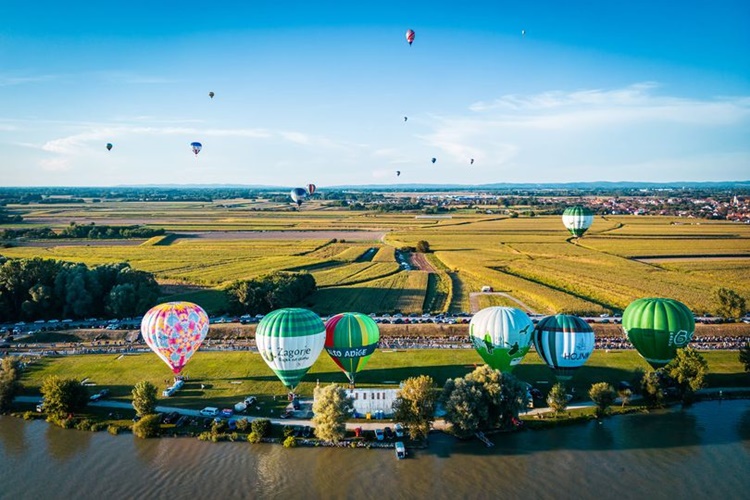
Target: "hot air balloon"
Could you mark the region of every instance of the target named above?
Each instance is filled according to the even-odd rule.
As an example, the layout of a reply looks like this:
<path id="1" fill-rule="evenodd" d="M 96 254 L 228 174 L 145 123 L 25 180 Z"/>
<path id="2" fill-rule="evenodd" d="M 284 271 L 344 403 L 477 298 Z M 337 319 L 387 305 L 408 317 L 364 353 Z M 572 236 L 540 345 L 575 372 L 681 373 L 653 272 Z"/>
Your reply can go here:
<path id="1" fill-rule="evenodd" d="M 640 298 L 629 304 L 623 313 L 622 322 L 622 327 L 630 341 L 639 353 L 652 367 L 657 368 L 665 365 L 675 357 L 677 348 L 685 348 L 693 336 L 695 325 L 694 316 L 688 307 L 677 300 L 665 298 Z"/>
<path id="2" fill-rule="evenodd" d="M 113 147 L 113 144 L 111 143 L 107 143 L 106 145 L 106 149 L 110 152 Z"/>
<path id="3" fill-rule="evenodd" d="M 256 344 L 259 352 L 264 360 L 286 387 L 293 391 L 307 372 L 317 359 L 323 348 L 326 338 L 326 330 L 323 322 L 318 315 L 309 310 L 300 308 L 284 308 L 273 311 L 267 315 L 259 322 L 256 332 Z"/>
<path id="4" fill-rule="evenodd" d="M 172 370 L 175 374 L 179 374 L 207 335 L 209 328 L 209 320 L 205 311 L 198 305 L 188 302 L 169 302 L 157 305 L 148 311 L 144 316 L 141 323 L 141 334 L 147 344 Z"/>
<path id="5" fill-rule="evenodd" d="M 410 29 L 408 29 L 405 36 L 406 36 L 406 39 L 410 46 L 411 46 L 415 38 L 415 34 L 414 30 Z"/>
<path id="6" fill-rule="evenodd" d="M 470 339 L 475 348 L 485 362 L 494 369 L 507 373 L 511 371 L 515 365 L 519 364 L 530 348 L 534 326 L 527 314 L 517 308 L 505 307 L 488 307 L 475 314 L 470 321 L 469 332 Z"/>
<path id="7" fill-rule="evenodd" d="M 307 196 L 307 191 L 302 188 L 295 188 L 291 190 L 290 195 L 293 201 L 296 202 L 298 207 L 299 207 Z"/>
<path id="8" fill-rule="evenodd" d="M 211 90 L 208 94 L 211 99 L 215 96 L 215 93 L 212 91 Z"/>
<path id="9" fill-rule="evenodd" d="M 585 363 L 594 349 L 595 338 L 593 330 L 588 323 L 576 316 L 559 314 L 554 316 L 548 316 L 539 321 L 534 331 L 534 343 L 536 350 L 539 355 L 555 373 L 557 379 L 561 381 L 570 380 L 574 371 Z"/>
<path id="10" fill-rule="evenodd" d="M 577 237 L 581 237 L 592 224 L 594 219 L 594 215 L 592 211 L 585 207 L 579 206 L 573 206 L 565 209 L 562 217 L 563 223 L 573 236 Z"/>
<path id="11" fill-rule="evenodd" d="M 471 158 L 470 161 L 470 165 L 473 165 L 475 160 L 473 159 L 475 158 Z"/>
<path id="12" fill-rule="evenodd" d="M 407 122 L 408 121 L 408 117 L 406 116 L 404 116 L 404 122 Z"/>
<path id="13" fill-rule="evenodd" d="M 522 37 L 525 37 L 526 32 L 525 29 L 522 29 L 521 31 Z"/>
<path id="14" fill-rule="evenodd" d="M 196 156 L 196 158 L 199 152 L 200 152 L 202 148 L 202 144 L 199 142 L 191 142 L 190 145 L 193 152 Z"/>
<path id="15" fill-rule="evenodd" d="M 355 385 L 355 376 L 357 372 L 361 371 L 377 347 L 380 336 L 377 324 L 368 316 L 357 312 L 336 314 L 325 323 L 326 335 L 324 347 L 335 363 L 345 373 L 351 384 Z"/>
<path id="16" fill-rule="evenodd" d="M 436 158 L 433 157 L 431 160 L 431 161 L 433 164 L 436 163 L 437 159 L 436 161 Z"/>
<path id="17" fill-rule="evenodd" d="M 401 175 L 401 171 L 396 171 L 397 175 L 397 177 Z"/>
<path id="18" fill-rule="evenodd" d="M 307 193 L 311 196 L 313 195 L 316 190 L 316 186 L 313 184 L 308 184 L 307 189 Z"/>

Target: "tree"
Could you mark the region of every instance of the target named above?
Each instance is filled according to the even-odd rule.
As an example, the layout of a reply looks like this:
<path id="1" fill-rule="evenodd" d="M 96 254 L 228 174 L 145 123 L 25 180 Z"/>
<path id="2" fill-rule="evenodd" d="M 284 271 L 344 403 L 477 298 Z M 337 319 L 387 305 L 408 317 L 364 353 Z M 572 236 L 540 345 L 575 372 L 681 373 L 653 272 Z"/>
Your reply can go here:
<path id="1" fill-rule="evenodd" d="M 688 404 L 691 402 L 695 391 L 703 387 L 705 376 L 708 372 L 708 364 L 696 349 L 689 348 L 678 349 L 675 358 L 664 367 L 664 372 L 676 382 L 679 394 L 683 403 Z"/>
<path id="2" fill-rule="evenodd" d="M 72 378 L 62 378 L 54 374 L 43 379 L 41 389 L 44 400 L 44 408 L 49 415 L 55 417 L 63 417 L 68 414 L 79 412 L 86 408 L 89 400 L 89 395 L 86 387 L 76 380 Z"/>
<path id="3" fill-rule="evenodd" d="M 141 381 L 136 383 L 132 391 L 133 400 L 132 404 L 138 416 L 143 417 L 147 415 L 155 413 L 155 409 L 157 401 L 157 389 L 155 385 L 148 381 Z"/>
<path id="4" fill-rule="evenodd" d="M 557 413 L 564 411 L 567 407 L 568 400 L 567 395 L 565 388 L 563 384 L 558 382 L 553 386 L 548 395 L 546 400 L 549 406 Z"/>
<path id="5" fill-rule="evenodd" d="M 722 287 L 715 290 L 715 297 L 717 304 L 715 311 L 716 315 L 723 318 L 739 318 L 746 313 L 746 299 L 740 295 L 736 291 Z"/>
<path id="6" fill-rule="evenodd" d="M 353 404 L 352 400 L 347 396 L 345 388 L 337 384 L 331 384 L 327 386 L 319 386 L 315 388 L 314 395 L 313 411 L 314 413 L 313 421 L 316 425 L 315 434 L 319 439 L 336 443 L 345 437 L 345 423 L 349 414 L 349 410 Z"/>
<path id="7" fill-rule="evenodd" d="M 19 394 L 22 388 L 20 381 L 20 372 L 18 368 L 19 362 L 17 358 L 7 357 L 2 359 L 2 363 L 0 363 L 0 413 L 4 413 L 9 410 L 14 398 Z"/>
<path id="8" fill-rule="evenodd" d="M 402 423 L 411 440 L 423 440 L 427 438 L 431 425 L 434 419 L 435 404 L 438 396 L 434 380 L 430 376 L 423 375 L 406 379 L 397 394 L 394 404 L 394 420 Z"/>
<path id="9" fill-rule="evenodd" d="M 597 417 L 601 417 L 605 415 L 607 410 L 614 402 L 617 396 L 615 389 L 609 384 L 605 382 L 600 382 L 591 385 L 588 394 L 592 401 L 596 404 L 597 408 L 596 411 Z"/>
<path id="10" fill-rule="evenodd" d="M 421 253 L 428 253 L 431 251 L 430 248 L 430 243 L 425 240 L 421 240 L 417 242 L 416 246 L 416 250 Z"/>
<path id="11" fill-rule="evenodd" d="M 744 345 L 740 347 L 739 352 L 739 360 L 744 366 L 745 371 L 750 371 L 750 341 L 746 341 Z"/>
<path id="12" fill-rule="evenodd" d="M 161 429 L 160 423 L 161 415 L 157 414 L 148 414 L 143 417 L 133 425 L 133 433 L 138 437 L 144 439 L 157 437 L 160 435 Z"/>
<path id="13" fill-rule="evenodd" d="M 271 431 L 271 420 L 264 418 L 259 418 L 252 421 L 250 425 L 252 432 L 262 438 L 268 436 Z"/>
<path id="14" fill-rule="evenodd" d="M 510 374 L 505 374 L 486 365 L 482 365 L 463 378 L 450 379 L 446 382 L 441 398 L 446 410 L 446 420 L 453 425 L 455 431 L 460 435 L 470 435 L 480 430 L 501 427 L 509 427 L 518 414 L 527 405 L 527 386 Z"/>
<path id="15" fill-rule="evenodd" d="M 632 395 L 632 390 L 628 387 L 621 387 L 618 391 L 618 395 L 620 398 L 622 404 L 620 405 L 623 407 L 631 401 Z"/>
<path id="16" fill-rule="evenodd" d="M 645 372 L 642 377 L 640 382 L 641 394 L 647 406 L 652 408 L 662 406 L 665 396 L 661 381 L 660 373 L 661 369 L 658 370 Z"/>

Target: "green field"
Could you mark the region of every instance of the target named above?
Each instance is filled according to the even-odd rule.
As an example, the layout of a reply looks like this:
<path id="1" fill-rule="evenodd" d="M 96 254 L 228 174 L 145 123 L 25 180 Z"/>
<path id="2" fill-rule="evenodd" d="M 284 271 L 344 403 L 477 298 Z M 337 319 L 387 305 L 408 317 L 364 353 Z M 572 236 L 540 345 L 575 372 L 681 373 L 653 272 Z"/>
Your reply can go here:
<path id="1" fill-rule="evenodd" d="M 198 351 L 182 375 L 190 377 L 184 388 L 171 398 L 161 398 L 158 404 L 199 409 L 204 406 L 229 407 L 248 394 L 257 396 L 261 404 L 257 414 L 273 415 L 286 405 L 286 390 L 257 353 Z M 58 375 L 96 383 L 96 390 L 109 387 L 115 400 L 129 400 L 132 387 L 139 380 L 149 380 L 162 390 L 172 378 L 171 372 L 155 355 L 148 353 L 131 355 L 87 355 L 46 358 L 35 361 L 25 373 L 22 381 L 28 394 L 37 394 L 42 380 L 46 375 Z M 483 361 L 472 349 L 414 349 L 403 351 L 378 350 L 357 378 L 359 387 L 397 387 L 399 382 L 406 378 L 423 374 L 431 375 L 441 387 L 448 378 L 463 377 Z M 621 380 L 632 381 L 636 366 L 645 370 L 649 367 L 635 351 L 595 351 L 585 366 L 578 371 L 567 387 L 584 400 L 591 383 L 606 381 L 616 385 Z M 750 387 L 750 375 L 744 372 L 735 351 L 713 351 L 702 353 L 709 365 L 708 385 L 715 387 Z M 323 352 L 296 392 L 310 397 L 316 384 L 346 383 L 346 377 Z M 545 391 L 555 383 L 552 373 L 534 352 L 530 352 L 513 372 L 516 376 Z"/>
<path id="2" fill-rule="evenodd" d="M 211 311 L 221 310 L 223 302 L 215 292 L 234 280 L 253 278 L 275 270 L 308 271 L 314 276 L 320 289 L 305 305 L 323 314 L 352 310 L 364 312 L 458 312 L 471 310 L 470 294 L 488 285 L 525 303 L 531 311 L 546 314 L 561 312 L 592 315 L 622 311 L 633 299 L 648 296 L 666 296 L 680 300 L 697 313 L 714 309 L 711 292 L 719 285 L 734 289 L 750 302 L 750 226 L 719 221 L 699 221 L 671 217 L 599 216 L 583 239 L 572 239 L 557 216 L 518 217 L 458 211 L 448 219 L 421 219 L 414 214 L 359 212 L 327 208 L 315 201 L 297 213 L 285 205 L 239 199 L 212 203 L 108 202 L 82 205 L 13 206 L 29 224 L 62 227 L 70 222 L 106 224 L 140 223 L 173 231 L 203 231 L 210 236 L 161 237 L 136 245 L 123 245 L 121 241 L 71 245 L 56 240 L 45 246 L 23 246 L 1 249 L 0 254 L 9 257 L 40 256 L 95 265 L 110 262 L 128 261 L 132 267 L 154 273 L 161 283 L 205 286 L 207 293 L 191 291 L 178 297 L 193 298 Z M 403 246 L 415 246 L 420 239 L 428 241 L 433 252 L 428 260 L 436 272 L 403 271 L 395 261 L 394 250 Z M 478 298 L 479 307 L 516 304 L 507 298 L 490 296 Z M 284 231 L 302 231 L 289 238 Z M 245 237 L 242 232 L 265 232 Z M 255 211 L 271 207 L 278 211 Z"/>

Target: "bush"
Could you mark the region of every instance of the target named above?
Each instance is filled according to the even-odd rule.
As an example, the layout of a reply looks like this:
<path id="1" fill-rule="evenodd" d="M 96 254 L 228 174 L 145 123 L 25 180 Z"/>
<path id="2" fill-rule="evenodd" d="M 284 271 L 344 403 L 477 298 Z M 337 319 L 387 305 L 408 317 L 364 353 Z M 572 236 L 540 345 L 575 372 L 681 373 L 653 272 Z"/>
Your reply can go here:
<path id="1" fill-rule="evenodd" d="M 116 425 L 110 425 L 107 427 L 107 431 L 112 435 L 119 435 L 122 429 L 120 426 Z"/>
<path id="2" fill-rule="evenodd" d="M 235 422 L 237 430 L 243 432 L 247 430 L 249 425 L 249 423 L 247 419 L 243 417 L 239 419 Z"/>
<path id="3" fill-rule="evenodd" d="M 211 432 L 214 434 L 219 434 L 224 433 L 227 429 L 227 425 L 226 421 L 222 420 L 218 420 L 220 421 L 214 421 L 211 428 Z"/>
<path id="4" fill-rule="evenodd" d="M 261 442 L 262 438 L 260 435 L 255 432 L 252 432 L 248 435 L 247 440 L 249 443 L 256 444 Z"/>
<path id="5" fill-rule="evenodd" d="M 282 445 L 286 448 L 293 448 L 297 446 L 297 442 L 295 437 L 291 436 L 287 436 Z"/>
<path id="6" fill-rule="evenodd" d="M 157 437 L 160 435 L 161 429 L 160 421 L 161 417 L 159 414 L 150 414 L 143 417 L 133 425 L 133 433 L 138 437 L 144 439 Z"/>
<path id="7" fill-rule="evenodd" d="M 203 432 L 198 435 L 198 439 L 202 441 L 213 441 L 213 434 L 210 432 Z"/>
<path id="8" fill-rule="evenodd" d="M 27 411 L 23 413 L 23 419 L 26 420 L 33 420 L 37 417 L 36 416 L 33 412 L 29 411 Z"/>
<path id="9" fill-rule="evenodd" d="M 66 429 L 72 429 L 75 425 L 75 420 L 71 417 L 60 417 L 53 415 L 48 415 L 46 421 L 53 424 Z"/>
<path id="10" fill-rule="evenodd" d="M 84 418 L 79 421 L 75 424 L 75 428 L 78 430 L 90 430 L 91 427 L 93 423 L 91 420 Z"/>
<path id="11" fill-rule="evenodd" d="M 294 430 L 292 426 L 286 425 L 283 428 L 283 436 L 286 438 L 293 436 L 294 432 Z"/>
<path id="12" fill-rule="evenodd" d="M 251 426 L 252 432 L 258 434 L 261 438 L 266 437 L 270 434 L 271 428 L 271 423 L 269 419 L 262 418 L 251 421 Z"/>

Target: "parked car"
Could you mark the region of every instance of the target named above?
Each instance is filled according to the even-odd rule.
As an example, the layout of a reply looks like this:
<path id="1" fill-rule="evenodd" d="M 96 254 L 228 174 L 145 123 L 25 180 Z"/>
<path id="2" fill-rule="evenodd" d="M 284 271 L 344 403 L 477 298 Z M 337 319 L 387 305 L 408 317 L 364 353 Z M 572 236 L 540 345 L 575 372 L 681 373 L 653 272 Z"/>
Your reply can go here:
<path id="1" fill-rule="evenodd" d="M 396 437 L 401 438 L 404 436 L 404 431 L 403 427 L 400 423 L 396 423 L 394 427 L 394 430 Z"/>
<path id="2" fill-rule="evenodd" d="M 385 439 L 391 440 L 392 439 L 394 435 L 393 432 L 390 427 L 385 427 L 384 430 Z"/>
<path id="3" fill-rule="evenodd" d="M 224 417 L 228 418 L 232 416 L 233 416 L 234 413 L 233 409 L 229 408 L 225 408 L 221 410 L 221 416 Z"/>
<path id="4" fill-rule="evenodd" d="M 95 402 L 104 399 L 109 396 L 110 392 L 109 389 L 102 389 L 101 391 L 95 394 L 90 397 L 90 401 Z"/>
<path id="5" fill-rule="evenodd" d="M 385 437 L 384 432 L 382 429 L 375 429 L 375 438 L 379 441 L 383 441 Z"/>
<path id="6" fill-rule="evenodd" d="M 257 398 L 254 396 L 248 396 L 243 401 L 245 405 L 250 406 L 256 403 L 257 402 Z"/>
<path id="7" fill-rule="evenodd" d="M 206 417 L 214 417 L 218 415 L 219 415 L 219 409 L 214 407 L 206 407 L 199 411 L 199 415 Z"/>

